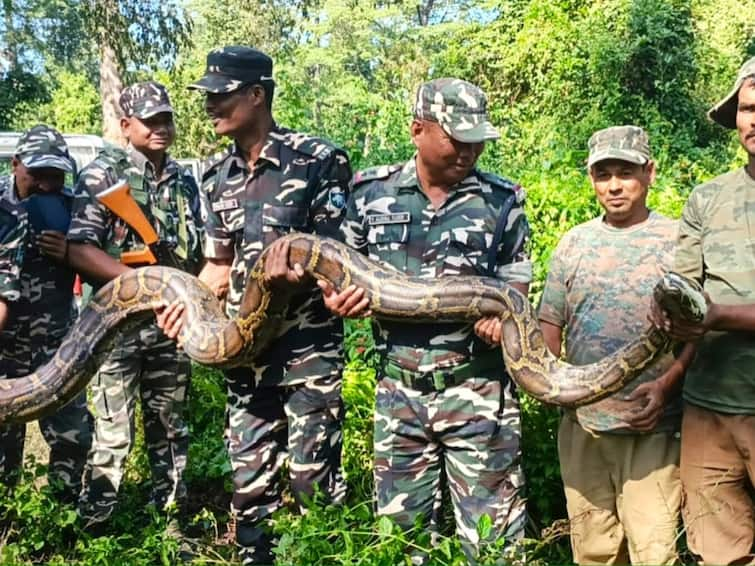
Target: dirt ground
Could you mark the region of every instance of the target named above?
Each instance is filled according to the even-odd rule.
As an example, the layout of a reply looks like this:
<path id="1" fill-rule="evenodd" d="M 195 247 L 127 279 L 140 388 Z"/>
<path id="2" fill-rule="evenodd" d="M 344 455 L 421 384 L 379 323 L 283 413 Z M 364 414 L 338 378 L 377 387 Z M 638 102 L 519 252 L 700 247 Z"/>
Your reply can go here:
<path id="1" fill-rule="evenodd" d="M 28 460 L 30 455 L 33 455 L 36 463 L 47 464 L 49 457 L 49 448 L 40 431 L 37 420 L 34 422 L 27 424 L 26 432 L 24 456 L 25 461 Z M 41 477 L 36 480 L 41 483 L 45 483 L 47 478 Z"/>

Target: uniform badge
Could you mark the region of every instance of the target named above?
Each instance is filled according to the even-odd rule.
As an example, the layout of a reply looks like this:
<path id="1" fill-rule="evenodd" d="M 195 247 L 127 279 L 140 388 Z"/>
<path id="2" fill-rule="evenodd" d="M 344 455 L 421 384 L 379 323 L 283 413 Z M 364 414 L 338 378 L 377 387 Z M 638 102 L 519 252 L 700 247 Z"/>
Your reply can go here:
<path id="1" fill-rule="evenodd" d="M 335 188 L 330 191 L 329 198 L 330 202 L 334 208 L 341 210 L 346 204 L 346 199 L 343 191 L 339 188 Z"/>
<path id="2" fill-rule="evenodd" d="M 525 201 L 526 197 L 526 192 L 524 188 L 520 185 L 515 185 L 514 188 L 515 195 L 516 201 L 519 205 Z"/>
<path id="3" fill-rule="evenodd" d="M 401 212 L 399 213 L 393 213 L 369 215 L 367 217 L 368 225 L 372 226 L 390 224 L 401 224 L 410 222 L 411 216 L 409 212 Z"/>
<path id="4" fill-rule="evenodd" d="M 230 199 L 226 200 L 220 200 L 211 204 L 212 212 L 220 212 L 233 209 L 238 208 L 239 204 L 237 199 Z"/>

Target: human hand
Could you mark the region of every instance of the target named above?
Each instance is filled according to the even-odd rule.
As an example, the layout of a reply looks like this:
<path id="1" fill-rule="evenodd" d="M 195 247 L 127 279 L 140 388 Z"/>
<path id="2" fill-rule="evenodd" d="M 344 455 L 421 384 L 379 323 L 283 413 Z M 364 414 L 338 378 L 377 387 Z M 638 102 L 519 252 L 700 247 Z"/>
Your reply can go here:
<path id="1" fill-rule="evenodd" d="M 324 305 L 335 315 L 344 318 L 363 318 L 371 315 L 372 311 L 369 308 L 370 299 L 366 297 L 364 288 L 358 287 L 351 285 L 338 294 L 331 283 L 323 280 L 318 280 L 318 286 L 322 289 Z"/>
<path id="2" fill-rule="evenodd" d="M 301 265 L 297 263 L 292 267 L 289 266 L 288 256 L 290 245 L 288 240 L 276 240 L 269 248 L 265 261 L 265 268 L 264 279 L 265 285 L 269 288 L 284 288 L 297 286 L 303 282 L 308 276 Z"/>
<path id="3" fill-rule="evenodd" d="M 159 306 L 154 309 L 157 325 L 167 337 L 178 342 L 180 348 L 180 343 L 178 337 L 183 327 L 185 320 L 185 306 L 183 302 L 175 301 L 169 304 Z"/>
<path id="4" fill-rule="evenodd" d="M 61 263 L 65 261 L 67 254 L 67 249 L 68 245 L 65 234 L 61 232 L 53 230 L 44 230 L 37 237 L 36 242 L 40 249 L 41 253 L 57 262 Z"/>
<path id="5" fill-rule="evenodd" d="M 496 316 L 489 316 L 479 319 L 474 326 L 474 330 L 478 337 L 490 345 L 496 346 L 500 344 L 502 331 L 502 323 L 500 317 Z"/>

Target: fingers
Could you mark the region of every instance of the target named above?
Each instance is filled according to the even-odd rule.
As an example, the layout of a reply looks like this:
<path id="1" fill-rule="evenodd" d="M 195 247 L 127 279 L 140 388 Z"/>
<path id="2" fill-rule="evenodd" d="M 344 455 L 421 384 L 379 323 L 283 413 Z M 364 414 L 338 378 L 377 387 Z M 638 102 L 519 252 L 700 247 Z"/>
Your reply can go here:
<path id="1" fill-rule="evenodd" d="M 183 327 L 185 306 L 182 302 L 175 301 L 168 305 L 155 310 L 156 314 L 157 325 L 162 329 L 164 334 L 172 340 L 176 340 Z"/>
<path id="2" fill-rule="evenodd" d="M 340 317 L 351 318 L 371 316 L 371 310 L 369 310 L 369 298 L 365 296 L 366 294 L 364 289 L 353 285 L 349 286 L 338 294 L 332 284 L 326 281 L 319 280 L 317 284 L 323 290 L 323 298 L 325 305 L 331 312 Z"/>
<path id="3" fill-rule="evenodd" d="M 475 333 L 484 341 L 492 345 L 497 345 L 500 343 L 502 326 L 500 320 L 496 317 L 487 317 L 477 321 L 474 326 Z"/>

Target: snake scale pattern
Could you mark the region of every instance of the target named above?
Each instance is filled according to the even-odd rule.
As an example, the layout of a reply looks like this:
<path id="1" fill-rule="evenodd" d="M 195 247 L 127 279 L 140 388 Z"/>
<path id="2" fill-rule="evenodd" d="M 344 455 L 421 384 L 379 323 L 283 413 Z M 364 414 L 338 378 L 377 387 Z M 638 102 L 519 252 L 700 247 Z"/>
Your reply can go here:
<path id="1" fill-rule="evenodd" d="M 431 322 L 473 321 L 488 315 L 500 316 L 503 325 L 502 352 L 507 369 L 518 386 L 543 403 L 574 407 L 599 400 L 624 386 L 669 347 L 669 337 L 657 330 L 649 330 L 634 341 L 602 361 L 586 366 L 572 366 L 558 359 L 548 351 L 533 309 L 525 296 L 497 279 L 478 277 L 448 277 L 432 280 L 406 276 L 372 261 L 337 241 L 299 233 L 289 235 L 289 264 L 300 263 L 311 276 L 330 281 L 339 291 L 353 284 L 365 288 L 374 316 L 410 322 Z M 288 299 L 267 289 L 263 280 L 265 251 L 251 269 L 237 318 L 230 321 L 209 289 L 195 277 L 174 269 L 162 267 L 141 267 L 115 279 L 100 289 L 83 311 L 51 360 L 28 376 L 0 381 L 0 423 L 29 421 L 54 412 L 83 389 L 98 367 L 97 361 L 123 322 L 140 316 L 151 316 L 154 307 L 179 299 L 186 304 L 186 320 L 179 338 L 185 351 L 194 361 L 208 366 L 229 367 L 247 365 L 275 336 Z M 691 288 L 688 281 L 670 276 L 656 288 L 656 297 L 667 310 L 694 319 L 704 316 L 705 301 L 699 289 Z"/>

